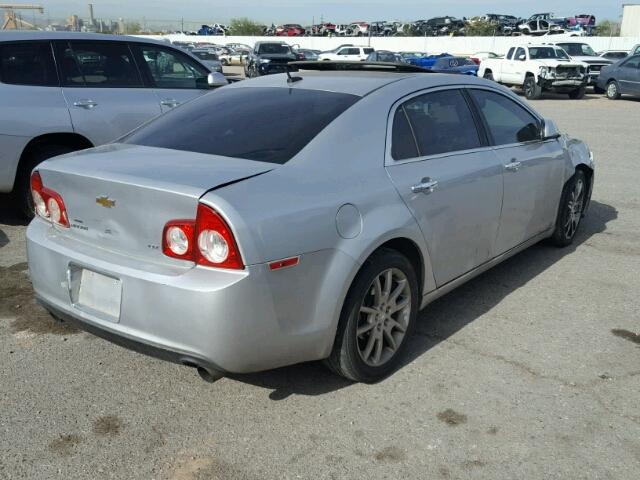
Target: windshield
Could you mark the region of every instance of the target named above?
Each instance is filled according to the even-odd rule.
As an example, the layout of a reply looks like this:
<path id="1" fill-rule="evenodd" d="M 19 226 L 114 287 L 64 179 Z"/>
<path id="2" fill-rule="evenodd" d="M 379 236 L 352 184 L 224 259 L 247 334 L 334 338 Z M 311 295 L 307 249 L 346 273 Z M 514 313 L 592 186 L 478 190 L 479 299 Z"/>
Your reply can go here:
<path id="1" fill-rule="evenodd" d="M 201 59 L 202 60 L 218 60 L 218 58 L 217 54 L 208 52 L 204 52 L 192 51 L 192 54 Z"/>
<path id="2" fill-rule="evenodd" d="M 545 47 L 535 47 L 533 48 L 529 48 L 529 52 L 531 60 L 542 59 L 569 59 L 568 55 L 561 48 Z"/>
<path id="3" fill-rule="evenodd" d="M 597 56 L 596 52 L 586 43 L 559 43 L 558 45 L 566 51 L 569 55 L 574 56 Z"/>
<path id="4" fill-rule="evenodd" d="M 291 50 L 289 46 L 284 44 L 263 44 L 259 46 L 258 54 L 290 54 Z"/>
<path id="5" fill-rule="evenodd" d="M 253 87 L 249 88 L 225 88 L 209 93 L 162 116 L 133 132 L 124 139 L 124 143 L 218 155 L 280 164 L 284 164 L 294 156 L 331 122 L 360 98 L 354 95 L 316 90 Z"/>

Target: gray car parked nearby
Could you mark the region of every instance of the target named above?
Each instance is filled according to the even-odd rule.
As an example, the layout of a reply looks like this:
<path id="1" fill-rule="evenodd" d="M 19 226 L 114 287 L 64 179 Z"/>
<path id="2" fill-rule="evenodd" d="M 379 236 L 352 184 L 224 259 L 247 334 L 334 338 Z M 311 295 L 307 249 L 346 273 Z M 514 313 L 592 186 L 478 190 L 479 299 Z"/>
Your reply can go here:
<path id="1" fill-rule="evenodd" d="M 428 73 L 409 66 L 337 62 L 334 71 L 301 71 L 292 76 L 274 75 L 233 84 L 152 121 L 119 143 L 71 154 L 42 163 L 32 174 L 32 190 L 38 215 L 27 228 L 27 245 L 30 274 L 37 298 L 53 315 L 125 346 L 197 368 L 205 378 L 274 368 L 299 362 L 323 359 L 334 371 L 355 381 L 375 382 L 397 368 L 420 309 L 462 283 L 542 239 L 549 238 L 558 246 L 570 245 L 589 202 L 594 177 L 592 154 L 583 142 L 558 133 L 553 121 L 544 118 L 508 89 L 477 77 Z M 327 61 L 296 65 L 301 69 L 330 70 Z"/>
<path id="2" fill-rule="evenodd" d="M 598 84 L 601 89 L 606 92 L 607 97 L 612 100 L 617 100 L 623 95 L 631 95 L 636 97 L 640 97 L 640 53 L 639 55 L 630 56 L 623 59 L 610 66 L 603 68 Z"/>
<path id="3" fill-rule="evenodd" d="M 0 96 L 2 103 L 0 110 L 0 192 L 13 192 L 20 208 L 26 215 L 30 215 L 29 173 L 42 160 L 61 154 L 103 144 L 114 140 L 152 118 L 204 93 L 209 87 L 227 82 L 222 78 L 208 78 L 209 70 L 194 57 L 166 43 L 130 37 L 93 34 L 45 32 L 0 33 Z"/>

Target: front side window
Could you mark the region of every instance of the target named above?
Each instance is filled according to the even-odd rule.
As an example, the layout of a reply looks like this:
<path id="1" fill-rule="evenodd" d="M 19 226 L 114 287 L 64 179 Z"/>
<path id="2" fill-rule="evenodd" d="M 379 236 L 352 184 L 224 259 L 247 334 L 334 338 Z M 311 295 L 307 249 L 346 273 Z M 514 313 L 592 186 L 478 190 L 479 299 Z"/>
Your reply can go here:
<path id="1" fill-rule="evenodd" d="M 523 48 L 519 48 L 516 50 L 515 59 L 515 60 L 519 60 L 523 61 L 526 60 L 526 53 L 524 49 Z"/>
<path id="2" fill-rule="evenodd" d="M 180 89 L 188 89 L 207 88 L 207 79 L 208 71 L 188 57 L 177 51 L 151 45 L 136 45 L 132 47 L 142 55 L 145 64 L 154 83 L 157 88 Z"/>
<path id="3" fill-rule="evenodd" d="M 472 95 L 478 106 L 484 118 L 495 145 L 505 145 L 539 140 L 541 136 L 539 120 L 515 102 L 502 95 L 484 90 L 471 90 Z"/>
<path id="4" fill-rule="evenodd" d="M 56 57 L 61 73 L 63 85 L 74 87 L 139 87 L 143 84 L 131 53 L 127 44 L 116 42 L 62 42 L 57 45 L 56 52 Z"/>
<path id="5" fill-rule="evenodd" d="M 0 82 L 8 84 L 39 86 L 58 86 L 58 80 L 50 44 L 47 42 L 27 42 L 23 43 L 7 43 L 0 46 Z"/>
<path id="6" fill-rule="evenodd" d="M 394 131 L 397 123 L 398 128 L 404 128 L 404 133 L 392 134 L 392 152 L 406 152 L 398 155 L 405 158 L 410 149 L 399 144 L 393 145 L 393 139 L 408 139 L 409 135 L 403 125 L 402 114 L 406 115 L 410 128 L 417 144 L 417 153 L 420 157 L 425 156 L 467 150 L 480 147 L 481 143 L 473 117 L 466 101 L 459 90 L 446 90 L 426 94 L 415 97 L 404 103 L 396 112 L 394 119 Z"/>
<path id="7" fill-rule="evenodd" d="M 285 163 L 294 156 L 331 122 L 360 98 L 354 95 L 316 90 L 253 87 L 249 88 L 224 88 L 202 97 L 160 117 L 127 137 L 125 143 L 195 152 L 281 164 Z M 274 112 L 277 112 L 277 121 L 274 121 Z"/>

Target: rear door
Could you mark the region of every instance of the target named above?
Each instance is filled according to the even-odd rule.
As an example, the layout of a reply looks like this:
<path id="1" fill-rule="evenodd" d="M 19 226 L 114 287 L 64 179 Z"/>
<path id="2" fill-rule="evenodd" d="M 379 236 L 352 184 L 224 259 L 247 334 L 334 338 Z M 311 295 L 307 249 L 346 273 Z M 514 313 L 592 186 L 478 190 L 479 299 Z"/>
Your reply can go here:
<path id="1" fill-rule="evenodd" d="M 386 168 L 399 193 L 419 224 L 427 243 L 436 284 L 440 286 L 458 277 L 490 259 L 494 253 L 494 244 L 499 224 L 502 195 L 502 165 L 492 149 L 488 147 L 484 133 L 475 120 L 465 95 L 458 89 L 442 89 L 415 95 L 396 104 L 391 114 L 387 145 Z"/>
<path id="2" fill-rule="evenodd" d="M 70 112 L 74 130 L 91 140 L 94 145 L 105 144 L 118 138 L 162 112 L 152 90 L 145 87 L 139 71 L 127 43 L 110 41 L 56 41 L 55 46 L 56 59 L 62 85 L 62 90 Z"/>
<path id="3" fill-rule="evenodd" d="M 200 96 L 208 91 L 207 77 L 209 72 L 206 68 L 187 55 L 173 48 L 150 44 L 133 44 L 132 48 L 147 80 L 154 88 L 158 103 L 164 113 L 177 106 Z"/>
<path id="4" fill-rule="evenodd" d="M 486 129 L 504 173 L 504 191 L 500 228 L 496 243 L 496 254 L 502 253 L 549 229 L 555 222 L 564 176 L 563 150 L 558 140 L 542 140 L 542 121 L 514 100 L 493 90 L 475 89 L 469 90 L 486 124 Z"/>

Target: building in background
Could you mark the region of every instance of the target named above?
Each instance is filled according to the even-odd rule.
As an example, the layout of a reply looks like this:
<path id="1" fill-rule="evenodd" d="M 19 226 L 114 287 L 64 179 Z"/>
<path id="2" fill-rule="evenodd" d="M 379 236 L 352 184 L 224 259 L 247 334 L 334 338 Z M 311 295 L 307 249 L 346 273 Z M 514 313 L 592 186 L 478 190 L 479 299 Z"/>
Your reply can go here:
<path id="1" fill-rule="evenodd" d="M 623 14 L 620 35 L 624 37 L 628 36 L 632 36 L 636 37 L 640 36 L 640 4 L 623 4 Z"/>

